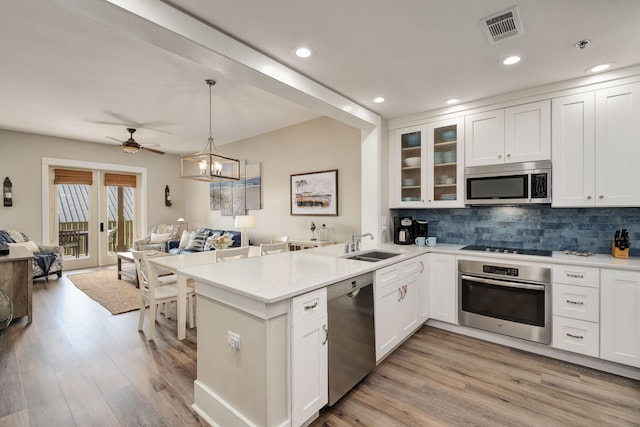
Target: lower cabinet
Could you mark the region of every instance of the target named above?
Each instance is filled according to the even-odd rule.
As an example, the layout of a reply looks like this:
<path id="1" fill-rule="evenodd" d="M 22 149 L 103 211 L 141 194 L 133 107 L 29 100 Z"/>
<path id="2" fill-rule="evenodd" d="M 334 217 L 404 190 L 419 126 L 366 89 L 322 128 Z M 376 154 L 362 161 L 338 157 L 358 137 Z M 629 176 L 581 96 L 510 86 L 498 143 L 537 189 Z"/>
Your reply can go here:
<path id="1" fill-rule="evenodd" d="M 292 415 L 291 426 L 297 426 L 302 425 L 328 403 L 328 361 L 327 300 L 326 287 L 294 298 L 291 303 L 291 393 Z"/>
<path id="2" fill-rule="evenodd" d="M 600 298 L 601 304 L 601 337 L 600 358 L 640 368 L 640 273 L 636 272 L 607 269 L 601 269 L 601 294 Z"/>
<path id="3" fill-rule="evenodd" d="M 419 297 L 425 293 L 420 289 L 426 287 L 425 272 L 425 257 L 417 257 L 376 271 L 374 281 L 376 362 L 381 360 L 416 329 L 423 323 L 419 314 L 424 312 L 424 307 L 419 309 Z"/>
<path id="4" fill-rule="evenodd" d="M 455 255 L 435 253 L 429 254 L 428 278 L 429 290 L 429 318 L 456 324 L 457 322 L 457 268 Z"/>

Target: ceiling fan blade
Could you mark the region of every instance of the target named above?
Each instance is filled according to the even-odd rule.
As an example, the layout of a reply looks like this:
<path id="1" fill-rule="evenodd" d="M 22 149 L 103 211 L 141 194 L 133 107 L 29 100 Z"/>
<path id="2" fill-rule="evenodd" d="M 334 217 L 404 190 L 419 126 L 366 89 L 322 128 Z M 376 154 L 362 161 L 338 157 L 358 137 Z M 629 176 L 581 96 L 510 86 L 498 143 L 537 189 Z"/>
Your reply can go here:
<path id="1" fill-rule="evenodd" d="M 120 143 L 126 142 L 112 137 L 106 136 L 106 138 L 116 141 Z"/>
<path id="2" fill-rule="evenodd" d="M 157 154 L 164 155 L 165 153 L 165 152 L 149 148 L 144 146 L 140 146 L 140 149 L 143 149 Z"/>
<path id="3" fill-rule="evenodd" d="M 141 145 L 141 146 L 146 148 L 151 147 L 159 147 L 160 145 L 156 143 L 144 143 L 139 145 Z"/>

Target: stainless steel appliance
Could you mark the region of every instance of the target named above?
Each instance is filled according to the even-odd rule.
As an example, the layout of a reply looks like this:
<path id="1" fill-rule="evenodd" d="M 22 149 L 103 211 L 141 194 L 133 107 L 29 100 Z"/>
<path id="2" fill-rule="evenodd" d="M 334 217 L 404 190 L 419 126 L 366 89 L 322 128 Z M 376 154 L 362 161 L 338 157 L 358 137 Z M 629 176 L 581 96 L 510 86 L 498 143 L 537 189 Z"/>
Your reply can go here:
<path id="1" fill-rule="evenodd" d="M 368 273 L 327 286 L 329 335 L 328 360 L 328 381 L 329 385 L 328 396 L 328 403 L 330 407 L 376 367 L 375 348 L 374 319 L 373 273 Z"/>
<path id="2" fill-rule="evenodd" d="M 400 244 L 405 245 L 414 244 L 415 237 L 415 230 L 413 221 L 411 217 L 394 217 L 394 244 Z"/>
<path id="3" fill-rule="evenodd" d="M 551 340 L 551 272 L 549 268 L 513 263 L 499 263 L 487 261 L 458 260 L 458 274 L 459 298 L 458 311 L 460 324 L 536 342 L 549 344 Z"/>
<path id="4" fill-rule="evenodd" d="M 475 205 L 526 204 L 551 204 L 551 161 L 538 161 L 536 162 L 508 163 L 497 165 L 493 165 L 470 167 L 465 167 L 465 204 Z"/>
<path id="5" fill-rule="evenodd" d="M 517 254 L 527 255 L 542 256 L 551 256 L 553 252 L 549 250 L 537 249 L 512 248 L 504 247 L 499 247 L 479 245 L 469 245 L 460 249 L 463 250 L 476 251 L 492 253 Z"/>

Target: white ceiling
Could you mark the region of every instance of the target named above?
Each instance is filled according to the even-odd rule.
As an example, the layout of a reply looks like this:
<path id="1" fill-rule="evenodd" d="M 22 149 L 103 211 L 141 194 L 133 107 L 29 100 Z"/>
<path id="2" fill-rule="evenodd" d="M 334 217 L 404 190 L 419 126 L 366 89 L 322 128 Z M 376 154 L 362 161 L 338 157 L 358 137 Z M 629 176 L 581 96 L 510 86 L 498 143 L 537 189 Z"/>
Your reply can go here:
<path id="1" fill-rule="evenodd" d="M 319 2 L 292 0 L 176 0 L 169 3 L 387 119 L 443 107 L 445 100 L 453 97 L 468 101 L 582 76 L 588 67 L 603 62 L 615 62 L 616 68 L 640 64 L 640 0 L 430 0 L 326 0 Z M 321 113 L 295 104 L 238 76 L 229 75 L 147 43 L 127 32 L 81 16 L 46 0 L 1 0 L 0 5 L 0 128 L 96 142 L 116 144 L 105 137 L 127 139 L 126 127 L 139 128 L 134 138 L 141 143 L 156 143 L 167 152 L 182 154 L 199 150 L 205 145 L 208 132 L 208 90 L 204 80 L 211 77 L 219 82 L 213 89 L 213 128 L 218 146 L 315 118 Z M 479 19 L 517 4 L 525 34 L 492 45 L 485 39 Z M 310 59 L 297 59 L 290 53 L 298 45 L 308 45 L 315 53 Z M 508 69 L 498 61 L 513 53 L 525 57 L 522 62 Z M 585 50 L 577 49 L 574 44 L 585 37 L 592 41 Z M 371 100 L 378 95 L 386 98 L 386 103 L 376 104 Z"/>

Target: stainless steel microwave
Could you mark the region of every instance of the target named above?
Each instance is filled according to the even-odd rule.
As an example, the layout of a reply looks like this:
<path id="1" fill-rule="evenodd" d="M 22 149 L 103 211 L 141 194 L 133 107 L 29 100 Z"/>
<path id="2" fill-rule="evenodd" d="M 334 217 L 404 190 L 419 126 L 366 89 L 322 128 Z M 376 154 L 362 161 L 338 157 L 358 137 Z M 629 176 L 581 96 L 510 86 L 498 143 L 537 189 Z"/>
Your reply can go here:
<path id="1" fill-rule="evenodd" d="M 472 205 L 502 205 L 525 204 L 551 204 L 551 160 L 540 161 L 469 167 L 465 167 L 465 204 Z"/>

